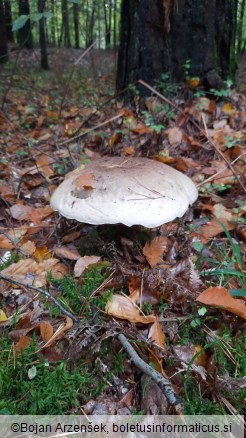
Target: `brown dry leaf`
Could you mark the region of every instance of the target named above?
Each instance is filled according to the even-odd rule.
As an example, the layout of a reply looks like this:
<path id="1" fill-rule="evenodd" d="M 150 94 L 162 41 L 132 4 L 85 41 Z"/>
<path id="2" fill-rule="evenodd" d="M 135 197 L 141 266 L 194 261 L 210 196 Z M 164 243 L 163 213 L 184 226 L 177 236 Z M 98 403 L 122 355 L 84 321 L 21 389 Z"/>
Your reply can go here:
<path id="1" fill-rule="evenodd" d="M 17 243 L 19 239 L 26 234 L 27 230 L 26 229 L 18 228 L 14 228 L 12 229 L 4 229 L 3 231 L 5 235 L 1 234 L 0 235 L 0 249 L 12 249 L 16 246 L 10 241 L 13 240 Z M 6 237 L 9 236 L 10 240 Z"/>
<path id="2" fill-rule="evenodd" d="M 170 144 L 170 145 L 175 146 L 179 145 L 182 141 L 183 135 L 183 133 L 180 128 L 179 128 L 175 126 L 167 130 L 166 131 L 166 132 L 168 136 L 168 140 Z"/>
<path id="3" fill-rule="evenodd" d="M 17 220 L 26 220 L 28 217 L 29 213 L 32 209 L 32 207 L 25 205 L 24 205 L 22 201 L 21 201 L 9 208 L 9 211 L 12 217 Z"/>
<path id="4" fill-rule="evenodd" d="M 75 184 L 76 188 L 84 188 L 85 190 L 88 189 L 92 189 L 95 184 L 95 178 L 93 174 L 88 173 L 80 176 L 75 180 Z"/>
<path id="5" fill-rule="evenodd" d="M 21 350 L 25 349 L 31 344 L 32 340 L 27 336 L 22 336 L 19 340 L 14 346 L 14 351 L 15 349 L 16 353 L 20 353 L 21 351 Z"/>
<path id="6" fill-rule="evenodd" d="M 98 263 L 101 259 L 101 257 L 97 256 L 86 256 L 82 257 L 79 257 L 75 265 L 74 269 L 74 273 L 75 277 L 80 277 L 81 275 L 88 266 L 92 264 Z"/>
<path id="7" fill-rule="evenodd" d="M 204 225 L 200 228 L 200 236 L 202 243 L 206 243 L 209 240 L 215 236 L 216 236 L 224 231 L 223 227 L 214 219 L 213 219 Z M 235 228 L 235 223 L 231 223 L 221 218 L 220 221 L 224 224 L 225 228 L 229 231 Z"/>
<path id="8" fill-rule="evenodd" d="M 143 124 L 139 124 L 141 123 L 138 124 L 134 127 L 130 128 L 130 129 L 133 133 L 141 135 L 144 134 L 152 133 L 154 131 L 151 128 Z"/>
<path id="9" fill-rule="evenodd" d="M 55 246 L 54 251 L 54 253 L 57 257 L 64 258 L 71 260 L 78 260 L 80 257 L 80 255 L 76 247 L 74 246 Z"/>
<path id="10" fill-rule="evenodd" d="M 33 241 L 27 240 L 29 241 L 27 241 L 20 246 L 21 250 L 27 255 L 29 256 L 33 254 L 34 254 L 34 253 L 36 249 L 36 247 Z"/>
<path id="11" fill-rule="evenodd" d="M 149 331 L 148 338 L 152 341 L 159 347 L 163 349 L 165 349 L 165 334 L 163 333 L 161 325 L 159 321 L 157 319 L 151 326 Z"/>
<path id="12" fill-rule="evenodd" d="M 221 111 L 225 114 L 230 115 L 235 114 L 236 111 L 232 104 L 229 102 L 226 103 L 222 106 Z"/>
<path id="13" fill-rule="evenodd" d="M 73 327 L 73 320 L 70 318 L 66 316 L 66 321 L 60 325 L 56 331 L 52 336 L 41 349 L 41 350 L 49 347 L 56 341 L 61 338 L 64 333 L 69 330 Z"/>
<path id="14" fill-rule="evenodd" d="M 46 260 L 41 263 L 35 262 L 37 261 L 30 259 L 20 260 L 19 262 L 11 264 L 10 266 L 2 271 L 2 274 L 15 280 L 19 281 L 24 284 L 31 285 L 37 287 L 41 287 L 46 285 L 46 277 L 48 272 L 51 271 L 54 278 L 59 278 L 64 276 L 68 271 L 67 267 L 63 264 L 57 259 L 53 258 Z"/>
<path id="15" fill-rule="evenodd" d="M 47 321 L 41 321 L 40 324 L 40 334 L 43 340 L 44 341 L 46 342 L 50 340 L 53 335 L 54 329 L 53 331 L 53 326 Z"/>
<path id="16" fill-rule="evenodd" d="M 204 304 L 212 306 L 217 306 L 229 311 L 239 316 L 244 319 L 246 319 L 246 305 L 244 301 L 234 298 L 230 295 L 226 289 L 220 286 L 210 287 L 203 292 L 198 296 L 196 300 Z"/>
<path id="17" fill-rule="evenodd" d="M 151 267 L 153 267 L 157 264 L 163 262 L 163 258 L 162 260 L 163 253 L 168 251 L 171 245 L 170 241 L 167 237 L 163 236 L 158 236 L 153 239 L 149 242 L 146 243 L 143 249 L 143 253 Z"/>
<path id="18" fill-rule="evenodd" d="M 74 232 L 70 232 L 66 234 L 66 235 L 62 237 L 62 243 L 69 243 L 73 242 L 79 238 L 81 234 L 81 232 L 79 231 L 72 231 Z"/>
<path id="19" fill-rule="evenodd" d="M 105 310 L 108 314 L 120 319 L 125 319 L 133 323 L 140 323 L 147 324 L 155 322 L 156 317 L 153 315 L 144 316 L 140 314 L 139 310 L 129 298 L 122 296 L 118 294 L 114 294 L 111 300 L 108 301 Z"/>
<path id="20" fill-rule="evenodd" d="M 39 224 L 42 220 L 53 213 L 53 210 L 49 207 L 42 207 L 36 208 L 26 205 L 21 201 L 20 201 L 8 209 L 9 212 L 14 219 L 22 221 L 23 220 L 28 220 L 35 224 Z"/>
<path id="21" fill-rule="evenodd" d="M 54 172 L 51 166 L 49 165 L 52 164 L 54 161 L 54 159 L 44 154 L 40 154 L 36 159 L 37 168 L 41 174 L 48 178 L 54 175 Z"/>
<path id="22" fill-rule="evenodd" d="M 135 149 L 133 147 L 129 146 L 128 147 L 124 147 L 123 149 L 123 153 L 128 156 L 129 155 L 133 155 L 135 151 Z"/>

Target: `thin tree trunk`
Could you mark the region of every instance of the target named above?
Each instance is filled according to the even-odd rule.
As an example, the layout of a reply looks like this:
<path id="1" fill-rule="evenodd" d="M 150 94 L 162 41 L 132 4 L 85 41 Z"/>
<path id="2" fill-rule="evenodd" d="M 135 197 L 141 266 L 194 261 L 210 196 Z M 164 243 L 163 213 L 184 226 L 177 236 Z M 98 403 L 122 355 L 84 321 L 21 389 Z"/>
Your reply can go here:
<path id="1" fill-rule="evenodd" d="M 73 16 L 74 24 L 75 42 L 75 48 L 78 49 L 79 49 L 80 45 L 79 44 L 79 11 L 78 4 L 73 4 Z"/>
<path id="2" fill-rule="evenodd" d="M 64 35 L 64 46 L 68 48 L 72 47 L 71 46 L 70 34 L 69 23 L 68 9 L 67 0 L 62 0 L 62 23 Z"/>
<path id="3" fill-rule="evenodd" d="M 45 20 L 43 16 L 39 21 L 39 41 L 40 45 L 41 61 L 41 68 L 47 70 L 49 69 L 48 63 L 47 48 L 46 42 L 45 25 Z M 39 14 L 44 12 L 46 0 L 38 0 L 38 10 Z"/>
<path id="4" fill-rule="evenodd" d="M 55 0 L 51 0 L 51 10 L 53 17 L 52 15 L 51 22 L 51 35 L 52 43 L 55 47 L 56 43 L 56 35 L 55 22 L 56 18 L 55 9 Z"/>
<path id="5" fill-rule="evenodd" d="M 7 61 L 8 59 L 8 55 L 7 36 L 5 21 L 4 8 L 3 0 L 0 0 L 0 63 L 3 63 Z"/>
<path id="6" fill-rule="evenodd" d="M 9 42 L 14 42 L 14 36 L 12 30 L 12 17 L 11 4 L 10 0 L 5 0 L 4 5 L 5 23 L 6 27 L 7 39 Z"/>
<path id="7" fill-rule="evenodd" d="M 31 29 L 31 24 L 29 19 L 28 19 L 24 26 L 18 30 L 17 36 L 18 42 L 21 48 L 25 48 L 32 49 L 33 47 L 33 41 Z M 18 0 L 19 8 L 19 15 L 28 15 L 30 14 L 29 1 L 30 0 Z"/>

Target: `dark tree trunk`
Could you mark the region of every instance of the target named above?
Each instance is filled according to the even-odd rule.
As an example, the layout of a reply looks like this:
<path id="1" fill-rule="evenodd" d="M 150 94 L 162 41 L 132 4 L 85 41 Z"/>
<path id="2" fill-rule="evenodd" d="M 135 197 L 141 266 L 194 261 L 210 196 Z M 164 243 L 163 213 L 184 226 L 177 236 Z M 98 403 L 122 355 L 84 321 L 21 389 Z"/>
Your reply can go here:
<path id="1" fill-rule="evenodd" d="M 86 27 L 86 47 L 89 47 L 93 42 L 93 38 L 95 19 L 95 12 L 96 4 L 95 0 L 93 0 L 92 3 L 91 8 L 89 7 L 89 3 L 87 0 L 87 8 Z"/>
<path id="2" fill-rule="evenodd" d="M 159 79 L 161 74 L 164 70 L 164 50 L 163 27 L 163 11 L 162 0 L 140 0 L 123 0 L 121 8 L 121 20 L 120 43 L 118 56 L 117 79 L 117 90 L 119 91 L 125 88 L 129 84 L 141 79 L 153 85 L 156 79 Z M 146 91 L 142 89 L 142 94 Z"/>
<path id="3" fill-rule="evenodd" d="M 117 86 L 118 91 L 124 89 L 128 84 L 141 79 L 152 85 L 160 79 L 161 73 L 168 71 L 175 80 L 179 81 L 184 79 L 184 65 L 189 59 L 190 63 L 189 74 L 200 78 L 205 81 L 209 75 L 211 81 L 208 85 L 212 86 L 216 82 L 223 83 L 220 77 L 225 78 L 229 72 L 233 73 L 235 67 L 232 62 L 232 56 L 234 52 L 235 36 L 235 0 L 181 0 L 168 3 L 161 0 L 122 0 L 120 45 L 118 59 Z"/>
<path id="4" fill-rule="evenodd" d="M 5 21 L 4 9 L 3 0 L 0 0 L 0 63 L 3 63 L 7 61 L 8 59 L 8 54 L 7 39 L 7 35 Z"/>
<path id="5" fill-rule="evenodd" d="M 62 0 L 62 21 L 64 40 L 64 46 L 68 48 L 72 47 L 71 46 L 70 34 L 69 23 L 68 9 L 67 0 Z"/>
<path id="6" fill-rule="evenodd" d="M 105 31 L 105 41 L 106 49 L 109 49 L 111 44 L 111 25 L 112 7 L 112 0 L 108 1 L 110 2 L 104 0 L 103 7 L 104 5 L 104 13 Z"/>
<path id="7" fill-rule="evenodd" d="M 73 4 L 73 16 L 74 24 L 75 42 L 75 48 L 78 49 L 79 49 L 80 45 L 79 44 L 79 11 L 78 4 Z"/>
<path id="8" fill-rule="evenodd" d="M 46 19 L 42 18 L 39 21 L 39 39 L 41 58 L 41 68 L 47 70 L 49 69 L 48 63 L 47 48 L 46 42 L 45 25 L 45 20 Z M 39 14 L 44 12 L 46 0 L 38 0 L 38 10 Z"/>
<path id="9" fill-rule="evenodd" d="M 30 49 L 33 48 L 33 43 L 30 20 L 27 20 L 27 21 L 23 27 L 18 30 L 17 36 L 18 42 L 21 48 L 26 48 Z M 19 0 L 19 15 L 29 15 L 30 11 L 29 4 L 29 0 Z"/>
<path id="10" fill-rule="evenodd" d="M 11 4 L 10 0 L 5 0 L 4 5 L 5 12 L 4 10 L 5 16 L 6 30 L 7 36 L 7 40 L 10 42 L 14 42 L 14 38 L 12 30 L 12 17 Z"/>

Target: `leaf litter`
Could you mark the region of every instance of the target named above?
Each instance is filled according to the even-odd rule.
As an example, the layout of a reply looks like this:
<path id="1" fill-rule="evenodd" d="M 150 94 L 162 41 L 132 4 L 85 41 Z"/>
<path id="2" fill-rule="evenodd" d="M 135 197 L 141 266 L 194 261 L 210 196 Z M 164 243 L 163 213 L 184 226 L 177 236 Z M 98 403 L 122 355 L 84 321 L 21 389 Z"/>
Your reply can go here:
<path id="1" fill-rule="evenodd" d="M 229 101 L 217 102 L 211 98 L 194 98 L 192 103 L 181 103 L 182 111 L 167 118 L 160 99 L 153 94 L 151 100 L 146 99 L 146 108 L 152 119 L 152 125 L 147 125 L 145 117 L 129 109 L 116 108 L 110 104 L 94 111 L 89 103 L 92 97 L 88 93 L 88 107 L 81 108 L 78 100 L 67 101 L 60 112 L 60 101 L 40 85 L 23 91 L 20 105 L 18 87 L 9 91 L 7 111 L 9 117 L 2 116 L 3 130 L 10 133 L 7 142 L 3 135 L 1 142 L 2 154 L 0 165 L 0 193 L 1 197 L 0 240 L 1 274 L 9 279 L 0 281 L 0 329 L 3 334 L 8 330 L 17 354 L 30 347 L 34 332 L 37 348 L 49 361 L 67 357 L 93 363 L 103 345 L 109 340 L 110 349 L 100 361 L 102 369 L 114 369 L 114 357 L 119 351 L 118 333 L 124 333 L 140 355 L 170 381 L 176 392 L 184 396 L 184 383 L 187 378 L 205 394 L 201 401 L 217 399 L 226 411 L 231 404 L 237 406 L 236 393 L 243 387 L 242 378 L 238 373 L 240 352 L 233 356 L 233 341 L 237 342 L 245 316 L 245 292 L 246 286 L 245 263 L 245 193 L 242 188 L 245 165 L 245 97 L 233 91 Z M 118 228 L 116 237 L 107 237 L 109 232 L 63 220 L 57 223 L 57 218 L 49 206 L 50 195 L 67 172 L 91 159 L 105 155 L 146 156 L 167 163 L 189 175 L 200 189 L 199 200 L 186 219 L 163 225 L 155 236 L 142 236 L 140 231 Z M 145 412 L 168 413 L 168 404 L 158 404 L 159 388 L 152 380 L 148 381 L 148 397 L 144 403 L 133 381 L 145 385 L 124 355 L 119 375 L 112 370 L 112 384 L 119 388 L 115 395 L 111 395 L 108 384 L 101 396 L 81 401 L 87 414 L 95 413 L 99 407 L 105 412 L 144 407 Z M 99 285 L 79 296 L 86 278 L 98 268 L 98 272 L 104 272 Z M 74 312 L 74 301 L 66 296 L 65 287 L 52 280 L 72 278 L 76 278 L 69 293 L 74 289 L 80 309 Z M 77 180 L 77 190 L 93 190 L 94 176 L 88 174 Z M 229 358 L 228 371 L 217 367 L 218 344 Z M 61 315 L 51 317 L 47 305 L 54 310 L 52 299 L 59 299 Z M 97 107 L 104 102 L 101 90 L 96 89 Z M 28 286 L 47 292 L 46 301 L 37 290 L 29 290 Z M 76 130 L 83 134 L 79 139 L 73 139 Z M 223 334 L 225 330 L 231 342 L 225 343 Z M 106 75 L 102 80 L 109 86 L 111 79 Z M 28 110 L 32 100 L 34 110 Z M 64 309 L 69 315 L 61 317 Z M 14 318 L 17 326 L 11 327 Z M 107 262 L 107 268 L 99 264 Z M 74 329 L 74 339 L 70 336 Z"/>

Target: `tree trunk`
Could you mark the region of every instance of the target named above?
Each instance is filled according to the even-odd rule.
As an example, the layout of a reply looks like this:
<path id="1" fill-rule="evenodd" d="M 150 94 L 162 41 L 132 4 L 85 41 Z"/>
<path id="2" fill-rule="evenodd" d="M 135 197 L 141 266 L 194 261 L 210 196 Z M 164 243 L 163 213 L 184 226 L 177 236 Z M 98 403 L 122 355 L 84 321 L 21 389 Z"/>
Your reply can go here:
<path id="1" fill-rule="evenodd" d="M 69 23 L 68 9 L 67 4 L 67 0 L 62 0 L 62 23 L 64 34 L 64 46 L 68 48 L 72 47 L 71 46 L 70 34 Z"/>
<path id="2" fill-rule="evenodd" d="M 12 30 L 12 16 L 11 5 L 10 0 L 5 0 L 4 3 L 4 7 L 5 21 L 6 27 L 7 39 L 8 41 L 13 43 L 14 41 L 14 36 Z"/>
<path id="3" fill-rule="evenodd" d="M 55 19 L 56 21 L 55 6 L 55 0 L 51 0 L 51 11 L 53 15 L 51 19 L 51 35 L 52 43 L 55 47 L 56 43 L 56 26 Z"/>
<path id="4" fill-rule="evenodd" d="M 73 4 L 73 16 L 74 24 L 75 42 L 75 48 L 78 49 L 80 48 L 79 39 L 79 11 L 78 4 Z"/>
<path id="5" fill-rule="evenodd" d="M 117 76 L 116 85 L 118 91 L 122 90 L 129 84 L 141 79 L 147 82 L 151 85 L 154 85 L 155 80 L 160 78 L 161 73 L 164 71 L 164 50 L 163 27 L 163 11 L 162 0 L 140 0 L 122 0 L 121 13 L 121 19 L 120 42 L 118 57 Z M 148 94 L 146 90 L 142 88 L 141 91 L 142 95 Z"/>
<path id="6" fill-rule="evenodd" d="M 25 48 L 32 49 L 33 47 L 33 43 L 30 20 L 28 19 L 24 26 L 18 30 L 17 36 L 18 42 L 21 48 Z M 19 7 L 19 15 L 29 15 L 30 11 L 29 4 L 29 0 L 20 0 L 18 1 Z"/>
<path id="7" fill-rule="evenodd" d="M 49 69 L 48 63 L 47 48 L 46 42 L 45 25 L 45 21 L 44 17 L 39 20 L 39 39 L 41 58 L 41 68 L 45 70 Z M 44 12 L 46 0 L 38 0 L 38 10 L 39 14 Z"/>
<path id="8" fill-rule="evenodd" d="M 8 54 L 7 39 L 7 35 L 5 21 L 4 9 L 3 0 L 0 0 L 0 63 L 3 63 L 7 61 L 8 59 Z"/>
<path id="9" fill-rule="evenodd" d="M 190 67 L 189 76 L 198 76 L 203 82 L 210 80 L 209 87 L 215 83 L 214 78 L 223 84 L 222 78 L 235 71 L 232 54 L 235 48 L 235 0 L 205 0 L 201 2 L 197 0 L 174 0 L 170 2 L 164 2 L 160 0 L 122 0 L 120 45 L 118 58 L 117 91 L 124 89 L 128 84 L 141 79 L 152 85 L 160 79 L 161 73 L 168 71 L 173 79 L 180 81 L 184 79 L 184 65 L 189 60 Z M 147 94 L 146 90 L 141 89 L 140 93 Z"/>

